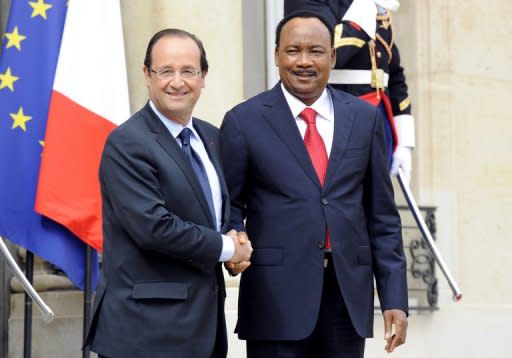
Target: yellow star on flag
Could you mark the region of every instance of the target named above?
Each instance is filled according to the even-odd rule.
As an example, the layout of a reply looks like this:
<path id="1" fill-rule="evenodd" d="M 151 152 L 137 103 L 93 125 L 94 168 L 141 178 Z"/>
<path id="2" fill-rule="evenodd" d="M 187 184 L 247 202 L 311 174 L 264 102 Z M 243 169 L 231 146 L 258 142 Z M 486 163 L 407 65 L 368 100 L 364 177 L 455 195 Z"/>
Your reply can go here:
<path id="1" fill-rule="evenodd" d="M 21 41 L 25 40 L 26 36 L 19 34 L 17 25 L 16 25 L 11 33 L 6 33 L 5 36 L 9 40 L 5 48 L 9 48 L 13 46 L 17 48 L 17 49 L 21 51 Z"/>
<path id="2" fill-rule="evenodd" d="M 11 129 L 16 129 L 14 128 L 20 127 L 25 133 L 26 131 L 26 122 L 27 122 L 33 118 L 29 116 L 27 116 L 23 113 L 23 109 L 21 106 L 16 114 L 12 113 L 10 113 L 10 115 L 13 119 L 13 124 Z"/>
<path id="3" fill-rule="evenodd" d="M 33 10 L 31 17 L 32 18 L 39 15 L 43 17 L 46 21 L 47 17 L 46 11 L 52 7 L 54 5 L 44 3 L 44 0 L 37 0 L 37 3 L 35 2 L 30 1 L 29 3 Z"/>
<path id="4" fill-rule="evenodd" d="M 19 78 L 20 77 L 13 76 L 11 73 L 10 67 L 9 66 L 4 74 L 0 73 L 0 90 L 7 87 L 8 88 L 13 92 L 14 92 L 14 88 L 13 86 L 14 82 L 18 80 Z"/>

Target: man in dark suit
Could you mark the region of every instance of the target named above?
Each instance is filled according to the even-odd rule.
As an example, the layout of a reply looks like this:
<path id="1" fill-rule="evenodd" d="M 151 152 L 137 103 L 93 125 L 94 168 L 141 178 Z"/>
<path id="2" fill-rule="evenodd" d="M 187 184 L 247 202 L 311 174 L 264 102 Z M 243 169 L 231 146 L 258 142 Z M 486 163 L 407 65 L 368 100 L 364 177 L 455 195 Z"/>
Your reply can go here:
<path id="1" fill-rule="evenodd" d="M 223 164 L 232 204 L 230 225 L 237 230 L 246 230 L 254 249 L 250 266 L 241 276 L 237 330 L 239 338 L 247 340 L 247 356 L 251 357 L 362 357 L 364 353 L 364 338 L 373 335 L 374 295 L 374 277 L 384 317 L 387 343 L 386 348 L 389 352 L 405 341 L 407 324 L 407 298 L 406 265 L 403 249 L 400 224 L 387 167 L 383 126 L 378 109 L 352 96 L 327 86 L 330 70 L 336 62 L 332 29 L 326 20 L 311 12 L 297 12 L 283 19 L 277 27 L 275 57 L 281 80 L 275 87 L 235 107 L 227 113 L 221 127 Z"/>
<path id="2" fill-rule="evenodd" d="M 233 230 L 225 235 L 229 211 L 228 195 L 219 160 L 219 131 L 211 124 L 192 117 L 192 112 L 204 85 L 208 67 L 205 51 L 200 40 L 190 33 L 175 28 L 157 32 L 149 42 L 144 63 L 144 73 L 150 100 L 142 109 L 111 133 L 104 148 L 100 168 L 100 179 L 103 203 L 104 254 L 102 272 L 98 286 L 93 311 L 93 317 L 86 344 L 101 357 L 149 357 L 218 358 L 227 356 L 227 343 L 224 310 L 225 288 L 220 262 L 231 260 L 235 263 L 249 260 L 252 250 L 250 242 L 240 239 Z"/>

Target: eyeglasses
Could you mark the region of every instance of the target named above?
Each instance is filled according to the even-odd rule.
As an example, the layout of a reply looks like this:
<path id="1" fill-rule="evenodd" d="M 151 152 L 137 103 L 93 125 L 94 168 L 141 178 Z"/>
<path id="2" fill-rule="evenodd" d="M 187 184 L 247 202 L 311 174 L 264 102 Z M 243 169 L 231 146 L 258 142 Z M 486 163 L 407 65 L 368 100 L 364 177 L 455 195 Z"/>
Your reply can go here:
<path id="1" fill-rule="evenodd" d="M 187 68 L 176 71 L 176 70 L 168 68 L 157 70 L 150 69 L 151 72 L 155 73 L 158 79 L 163 80 L 170 80 L 175 78 L 177 72 L 181 78 L 187 80 L 193 80 L 197 78 L 202 71 L 192 68 Z"/>

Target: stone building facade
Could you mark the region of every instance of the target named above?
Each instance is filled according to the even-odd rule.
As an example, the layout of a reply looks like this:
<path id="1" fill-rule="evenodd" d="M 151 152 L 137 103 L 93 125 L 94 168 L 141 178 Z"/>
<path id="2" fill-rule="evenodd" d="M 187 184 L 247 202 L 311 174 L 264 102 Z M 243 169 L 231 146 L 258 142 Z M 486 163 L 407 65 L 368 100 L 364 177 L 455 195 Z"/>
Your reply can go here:
<path id="1" fill-rule="evenodd" d="M 437 206 L 437 234 L 439 248 L 464 294 L 463 300 L 457 304 L 450 300 L 450 291 L 444 280 L 440 277 L 439 310 L 435 312 L 411 314 L 408 341 L 393 357 L 437 358 L 442 357 L 507 357 L 512 349 L 512 276 L 507 272 L 512 250 L 512 241 L 508 222 L 512 205 L 512 114 L 509 108 L 512 97 L 512 28 L 507 24 L 512 11 L 512 2 L 505 0 L 486 2 L 471 0 L 416 1 L 402 0 L 399 12 L 394 18 L 396 36 L 409 84 L 416 124 L 417 147 L 414 152 L 413 189 L 420 204 Z M 132 112 L 141 107 L 147 98 L 142 72 L 142 63 L 147 41 L 154 32 L 165 27 L 180 27 L 197 34 L 204 42 L 210 63 L 210 69 L 196 115 L 219 126 L 226 110 L 248 97 L 266 88 L 273 77 L 273 63 L 268 61 L 267 50 L 273 43 L 273 27 L 279 16 L 280 0 L 255 0 L 177 1 L 159 0 L 143 1 L 121 0 Z M 367 342 L 367 356 L 372 357 L 385 357 L 382 320 L 376 316 L 376 338 Z M 227 310 L 231 331 L 235 322 L 237 280 L 229 282 Z M 243 346 L 234 335 L 230 335 L 230 357 L 243 357 Z M 74 324 L 76 339 L 70 357 L 80 357 L 81 325 Z M 1 0 L 1 30 L 5 29 L 8 0 Z M 19 325 L 10 330 L 9 343 L 18 346 Z M 6 295 L 0 295 L 0 318 L 5 322 Z M 9 357 L 19 357 L 20 349 L 9 346 Z M 0 356 L 5 356 L 6 336 L 2 334 Z M 36 324 L 33 329 L 36 341 L 36 330 L 45 328 Z M 80 312 L 70 311 L 69 315 L 79 317 Z M 70 298 L 79 302 L 79 294 Z M 42 333 L 44 339 L 55 342 Z"/>

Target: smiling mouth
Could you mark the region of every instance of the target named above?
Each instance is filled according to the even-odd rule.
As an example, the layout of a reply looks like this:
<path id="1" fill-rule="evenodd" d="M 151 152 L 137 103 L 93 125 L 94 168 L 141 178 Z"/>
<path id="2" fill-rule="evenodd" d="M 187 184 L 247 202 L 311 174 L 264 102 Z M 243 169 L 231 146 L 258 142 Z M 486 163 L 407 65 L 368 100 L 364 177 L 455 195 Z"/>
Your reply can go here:
<path id="1" fill-rule="evenodd" d="M 183 97 L 188 94 L 186 93 L 174 93 L 166 92 L 167 94 L 168 95 L 174 98 L 179 98 Z"/>
<path id="2" fill-rule="evenodd" d="M 293 71 L 294 75 L 300 78 L 308 79 L 316 76 L 316 72 L 315 71 L 307 70 L 302 70 L 300 71 Z"/>

